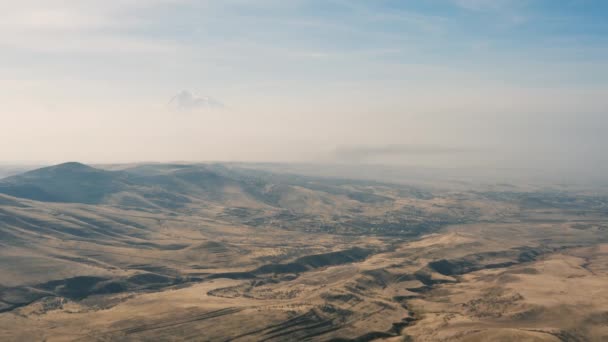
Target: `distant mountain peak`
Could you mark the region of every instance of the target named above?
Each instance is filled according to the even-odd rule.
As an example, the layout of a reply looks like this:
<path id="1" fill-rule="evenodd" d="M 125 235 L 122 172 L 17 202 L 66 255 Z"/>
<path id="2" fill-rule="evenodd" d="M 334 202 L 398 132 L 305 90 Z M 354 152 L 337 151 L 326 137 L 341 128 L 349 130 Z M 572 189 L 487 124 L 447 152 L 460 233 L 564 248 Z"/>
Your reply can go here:
<path id="1" fill-rule="evenodd" d="M 77 162 L 67 162 L 26 172 L 3 179 L 0 183 L 0 192 L 11 196 L 25 198 L 33 200 L 51 202 L 72 202 L 92 204 L 100 203 L 107 195 L 128 189 L 128 184 L 122 173 L 99 169 Z"/>
<path id="2" fill-rule="evenodd" d="M 29 171 L 19 175 L 14 176 L 14 178 L 25 177 L 56 177 L 62 175 L 67 176 L 75 174 L 105 173 L 104 170 L 98 169 L 79 162 L 67 162 L 59 164 L 41 168 Z"/>
<path id="3" fill-rule="evenodd" d="M 85 164 L 78 162 L 67 162 L 63 163 L 52 166 L 52 168 L 59 169 L 71 169 L 76 170 L 83 169 L 81 170 L 90 169 L 94 169 L 94 168 Z"/>

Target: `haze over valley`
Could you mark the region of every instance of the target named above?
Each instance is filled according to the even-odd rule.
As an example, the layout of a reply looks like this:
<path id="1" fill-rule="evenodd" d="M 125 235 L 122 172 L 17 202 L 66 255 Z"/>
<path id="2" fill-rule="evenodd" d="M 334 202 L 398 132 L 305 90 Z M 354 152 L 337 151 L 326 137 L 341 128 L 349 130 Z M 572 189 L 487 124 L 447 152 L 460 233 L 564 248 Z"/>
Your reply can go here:
<path id="1" fill-rule="evenodd" d="M 565 342 L 608 341 L 608 19 L 608 1 L 602 0 L 254 0 L 22 0 L 0 2 L 0 341 L 184 341 L 479 342 L 484 341 Z"/>

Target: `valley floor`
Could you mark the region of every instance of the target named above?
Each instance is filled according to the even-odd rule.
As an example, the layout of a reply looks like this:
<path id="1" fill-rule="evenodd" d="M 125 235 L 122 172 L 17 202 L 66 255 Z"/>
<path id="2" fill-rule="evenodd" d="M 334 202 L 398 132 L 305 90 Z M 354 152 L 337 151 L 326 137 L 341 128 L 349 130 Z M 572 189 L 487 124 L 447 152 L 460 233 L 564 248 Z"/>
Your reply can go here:
<path id="1" fill-rule="evenodd" d="M 220 275 L 160 289 L 91 296 L 79 301 L 56 297 L 46 297 L 0 315 L 0 341 L 87 341 L 134 340 L 145 341 L 176 340 L 240 341 L 345 340 L 482 341 L 495 340 L 514 341 L 601 341 L 608 336 L 608 243 L 596 243 L 597 232 L 590 230 L 580 232 L 568 225 L 511 223 L 507 224 L 482 224 L 455 226 L 415 240 L 395 243 L 376 241 L 377 251 L 363 260 L 338 262 L 334 265 L 314 267 L 302 272 L 259 273 L 245 279 L 226 268 Z M 545 240 L 548 233 L 553 237 L 550 243 Z M 571 241 L 576 233 L 576 244 Z"/>

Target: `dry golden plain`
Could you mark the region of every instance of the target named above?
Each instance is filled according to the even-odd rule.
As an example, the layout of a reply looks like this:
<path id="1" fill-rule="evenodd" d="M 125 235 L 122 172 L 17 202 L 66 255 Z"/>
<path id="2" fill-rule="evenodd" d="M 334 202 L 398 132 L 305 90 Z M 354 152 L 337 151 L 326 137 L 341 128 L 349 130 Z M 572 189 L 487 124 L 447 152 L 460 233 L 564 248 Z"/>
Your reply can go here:
<path id="1" fill-rule="evenodd" d="M 9 183 L 10 195 L 0 195 L 0 341 L 281 341 L 602 341 L 608 339 L 608 225 L 605 219 L 606 199 L 602 196 L 531 190 L 526 192 L 426 191 L 410 187 L 348 180 L 322 179 L 271 175 L 197 166 L 143 166 L 124 173 L 70 165 L 30 174 Z M 69 172 L 59 189 L 46 187 L 47 177 Z M 62 189 L 72 185 L 73 172 L 87 181 L 65 194 Z M 78 188 L 84 186 L 92 192 L 116 189 L 95 197 L 84 197 Z M 13 196 L 26 190 L 37 199 Z M 60 197 L 84 202 L 55 201 Z M 39 184 L 42 190 L 30 191 Z"/>

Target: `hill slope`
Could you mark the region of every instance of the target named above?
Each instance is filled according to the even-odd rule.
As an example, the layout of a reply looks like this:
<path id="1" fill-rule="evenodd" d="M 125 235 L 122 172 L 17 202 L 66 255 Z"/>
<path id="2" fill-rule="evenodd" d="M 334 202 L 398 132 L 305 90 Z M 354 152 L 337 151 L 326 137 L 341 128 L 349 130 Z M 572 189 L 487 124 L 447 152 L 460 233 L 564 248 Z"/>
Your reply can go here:
<path id="1" fill-rule="evenodd" d="M 131 186 L 126 173 L 118 171 L 108 171 L 97 169 L 77 162 L 70 162 L 54 166 L 34 170 L 0 180 L 0 192 L 11 196 L 46 202 L 72 202 L 92 204 L 101 203 L 105 197 L 112 193 L 123 191 Z"/>

